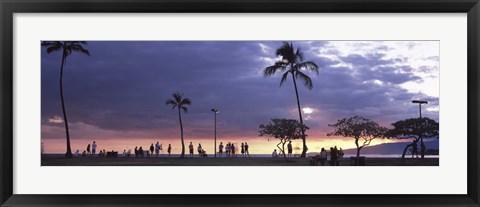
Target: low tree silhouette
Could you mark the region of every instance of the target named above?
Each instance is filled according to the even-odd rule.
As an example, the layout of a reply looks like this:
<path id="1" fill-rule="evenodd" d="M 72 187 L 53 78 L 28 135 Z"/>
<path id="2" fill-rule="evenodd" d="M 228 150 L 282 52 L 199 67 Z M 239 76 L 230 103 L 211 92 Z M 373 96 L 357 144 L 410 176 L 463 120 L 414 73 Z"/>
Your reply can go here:
<path id="1" fill-rule="evenodd" d="M 187 105 L 191 105 L 191 100 L 188 98 L 183 98 L 183 93 L 175 92 L 177 93 L 172 94 L 173 99 L 168 99 L 166 102 L 167 105 L 171 105 L 172 106 L 172 110 L 176 108 L 178 108 L 178 114 L 180 126 L 181 134 L 181 143 L 182 147 L 181 158 L 184 158 L 185 152 L 184 138 L 183 125 L 181 115 L 181 113 L 182 109 L 184 113 L 187 113 L 188 111 Z"/>
<path id="2" fill-rule="evenodd" d="M 433 138 L 438 137 L 439 133 L 439 123 L 427 117 L 423 117 L 421 118 L 413 118 L 401 120 L 394 123 L 392 123 L 393 129 L 389 130 L 388 137 L 399 138 L 414 138 L 416 142 L 420 141 L 422 146 L 421 149 L 421 157 L 424 158 L 425 151 L 425 147 L 422 139 L 429 138 Z M 413 147 L 413 143 L 409 143 L 411 144 L 407 144 L 403 151 L 402 156 L 402 163 L 408 148 Z"/>
<path id="3" fill-rule="evenodd" d="M 293 119 L 281 119 L 275 118 L 277 119 L 271 119 L 271 122 L 265 125 L 263 124 L 260 125 L 259 136 L 272 137 L 279 140 L 277 146 L 285 159 L 287 160 L 286 154 L 284 149 L 286 143 L 293 140 L 302 138 L 303 134 L 302 135 L 302 131 L 309 129 L 308 127 L 302 124 L 298 121 Z"/>
<path id="4" fill-rule="evenodd" d="M 360 154 L 360 150 L 364 147 L 370 145 L 371 141 L 377 138 L 385 138 L 386 134 L 388 130 L 384 127 L 382 127 L 377 123 L 366 118 L 359 116 L 355 116 L 348 118 L 344 118 L 337 121 L 337 123 L 327 125 L 334 128 L 334 132 L 328 133 L 327 136 L 337 136 L 350 137 L 355 139 L 355 144 L 357 148 L 357 152 L 356 157 L 359 158 Z M 364 141 L 361 143 L 359 143 L 361 138 Z M 358 160 L 356 163 L 359 164 Z"/>

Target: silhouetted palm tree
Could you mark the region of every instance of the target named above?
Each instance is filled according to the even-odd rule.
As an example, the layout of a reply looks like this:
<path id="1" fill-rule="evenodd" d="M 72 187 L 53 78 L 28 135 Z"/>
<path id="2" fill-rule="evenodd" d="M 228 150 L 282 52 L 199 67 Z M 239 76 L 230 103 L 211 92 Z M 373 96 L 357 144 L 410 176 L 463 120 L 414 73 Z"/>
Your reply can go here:
<path id="1" fill-rule="evenodd" d="M 67 57 L 73 53 L 73 52 L 77 52 L 82 53 L 89 56 L 90 55 L 89 51 L 82 46 L 88 43 L 84 41 L 44 41 L 40 44 L 46 48 L 47 53 L 50 53 L 58 51 L 62 51 L 62 58 L 60 68 L 60 95 L 63 115 L 66 133 L 67 148 L 66 157 L 72 157 L 68 124 L 67 117 L 64 100 L 63 91 L 63 69 L 66 62 Z"/>
<path id="2" fill-rule="evenodd" d="M 172 105 L 172 110 L 176 108 L 178 108 L 178 113 L 180 126 L 181 132 L 181 139 L 182 149 L 181 156 L 179 157 L 183 158 L 185 153 L 184 139 L 183 136 L 183 126 L 181 116 L 181 110 L 183 110 L 185 114 L 186 113 L 188 112 L 188 107 L 187 109 L 186 105 L 191 105 L 191 100 L 188 98 L 183 98 L 183 93 L 175 92 L 177 93 L 172 94 L 173 99 L 168 99 L 166 102 L 167 105 Z"/>
<path id="3" fill-rule="evenodd" d="M 298 47 L 295 49 L 292 43 L 284 42 L 282 46 L 276 50 L 276 55 L 281 57 L 282 59 L 278 61 L 273 65 L 265 68 L 264 73 L 265 76 L 271 76 L 278 72 L 284 72 L 280 84 L 280 86 L 285 82 L 289 74 L 291 74 L 295 89 L 300 122 L 303 126 L 303 121 L 302 116 L 298 91 L 297 86 L 296 79 L 300 79 L 304 81 L 305 86 L 310 89 L 313 87 L 312 81 L 309 76 L 302 72 L 302 70 L 310 70 L 316 72 L 318 75 L 318 67 L 315 63 L 311 61 L 307 61 L 303 62 L 304 55 L 300 48 Z M 307 150 L 306 142 L 305 131 L 303 128 L 302 133 L 303 148 L 301 156 L 305 158 Z"/>

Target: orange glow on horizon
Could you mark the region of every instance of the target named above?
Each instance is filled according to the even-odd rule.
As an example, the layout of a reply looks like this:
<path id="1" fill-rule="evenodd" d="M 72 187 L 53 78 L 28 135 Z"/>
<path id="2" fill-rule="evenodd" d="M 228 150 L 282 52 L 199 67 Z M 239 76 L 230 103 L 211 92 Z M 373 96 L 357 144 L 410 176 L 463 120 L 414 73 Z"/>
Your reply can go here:
<path id="1" fill-rule="evenodd" d="M 136 146 L 140 147 L 141 145 L 144 150 L 148 150 L 151 144 L 155 144 L 157 141 L 163 144 L 163 154 L 167 153 L 168 144 L 172 144 L 172 154 L 181 154 L 181 143 L 180 138 L 163 139 L 157 138 L 139 138 L 127 139 L 123 138 L 121 139 L 98 139 L 94 140 L 76 139 L 71 139 L 72 154 L 77 150 L 81 153 L 86 149 L 87 145 L 95 141 L 98 147 L 97 151 L 105 149 L 107 151 L 115 150 L 121 153 L 124 150 L 133 150 Z M 218 150 L 218 146 L 222 141 L 224 145 L 229 142 L 235 145 L 237 153 L 240 153 L 240 147 L 242 142 L 247 142 L 249 145 L 249 150 L 251 154 L 270 154 L 274 149 L 278 149 L 277 147 L 278 141 L 275 139 L 268 140 L 261 137 L 247 139 L 235 138 L 230 139 L 220 138 L 217 139 L 217 152 Z M 343 149 L 356 148 L 353 138 L 337 138 L 328 137 L 324 138 L 307 138 L 308 153 L 315 153 L 320 151 L 323 146 L 326 149 L 335 146 Z M 44 144 L 45 153 L 50 154 L 61 154 L 66 152 L 66 144 L 64 139 L 41 139 Z M 185 153 L 188 154 L 188 145 L 192 142 L 195 154 L 199 143 L 201 143 L 202 147 L 208 154 L 212 153 L 214 146 L 214 140 L 213 139 L 185 139 Z M 294 150 L 294 154 L 301 154 L 302 148 L 302 140 L 294 140 L 292 142 Z M 397 142 L 401 140 L 379 139 L 374 139 L 370 145 L 371 146 L 384 143 Z"/>

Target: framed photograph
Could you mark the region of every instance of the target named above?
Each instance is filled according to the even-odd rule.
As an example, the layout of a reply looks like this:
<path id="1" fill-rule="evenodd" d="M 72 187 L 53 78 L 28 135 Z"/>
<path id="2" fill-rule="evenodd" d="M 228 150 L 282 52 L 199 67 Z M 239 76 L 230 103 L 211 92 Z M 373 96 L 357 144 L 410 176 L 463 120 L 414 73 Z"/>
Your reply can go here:
<path id="1" fill-rule="evenodd" d="M 15 1 L 1 1 L 1 115 L 1 206 L 316 206 L 361 206 L 382 205 L 413 206 L 480 206 L 479 195 L 478 89 L 479 85 L 479 0 L 387 1 L 293 1 L 289 0 L 225 1 L 192 0 L 180 1 L 78 1 Z"/>

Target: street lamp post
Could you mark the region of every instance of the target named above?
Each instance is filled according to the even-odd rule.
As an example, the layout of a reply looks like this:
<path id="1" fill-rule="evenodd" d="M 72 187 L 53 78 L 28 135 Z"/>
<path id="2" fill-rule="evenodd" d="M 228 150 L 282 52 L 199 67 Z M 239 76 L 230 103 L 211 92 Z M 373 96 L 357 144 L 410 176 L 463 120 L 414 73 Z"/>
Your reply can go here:
<path id="1" fill-rule="evenodd" d="M 427 101 L 413 100 L 412 103 L 420 104 L 419 105 L 419 110 L 420 118 L 422 118 L 421 107 L 422 104 L 428 104 L 428 102 Z"/>
<path id="2" fill-rule="evenodd" d="M 216 151 L 217 153 L 216 145 L 217 147 L 216 142 L 216 117 L 218 112 L 219 114 L 219 110 L 214 108 L 210 110 L 213 112 L 214 112 L 214 156 L 216 159 Z"/>

